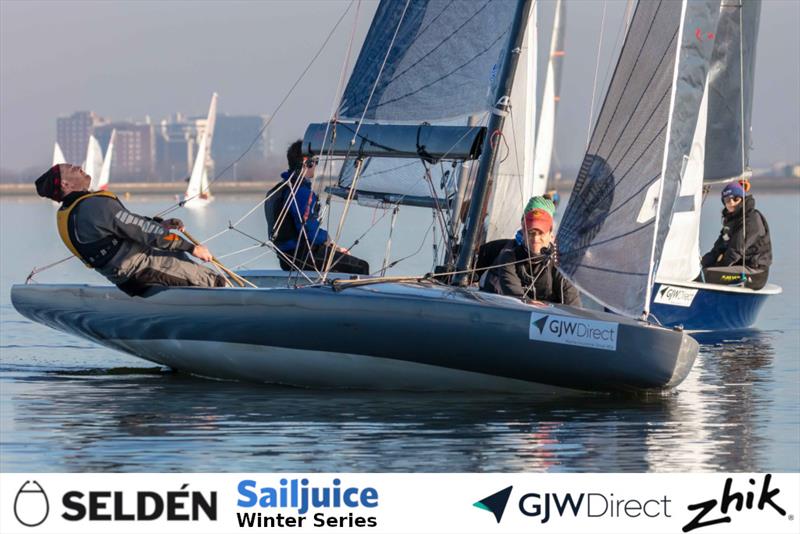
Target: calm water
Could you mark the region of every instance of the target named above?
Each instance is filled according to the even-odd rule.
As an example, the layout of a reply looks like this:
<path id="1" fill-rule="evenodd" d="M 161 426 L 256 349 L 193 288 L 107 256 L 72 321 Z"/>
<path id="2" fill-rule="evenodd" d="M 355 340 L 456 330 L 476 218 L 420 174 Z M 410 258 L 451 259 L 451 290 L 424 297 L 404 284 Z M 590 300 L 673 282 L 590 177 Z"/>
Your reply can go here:
<path id="1" fill-rule="evenodd" d="M 767 302 L 755 331 L 706 339 L 692 374 L 674 393 L 661 397 L 639 398 L 581 396 L 553 399 L 490 395 L 459 395 L 312 391 L 205 380 L 172 373 L 151 364 L 33 324 L 15 313 L 9 301 L 10 284 L 22 282 L 34 265 L 40 266 L 67 255 L 55 232 L 54 209 L 48 202 L 0 197 L 0 470 L 5 471 L 590 471 L 799 471 L 800 467 L 800 194 L 766 195 L 757 196 L 757 205 L 769 218 L 776 254 L 770 280 L 784 287 L 784 294 Z M 399 214 L 391 258 L 412 256 L 398 265 L 393 274 L 427 271 L 432 263 L 431 213 L 407 208 Z M 196 237 L 208 237 L 239 218 L 259 200 L 255 197 L 218 197 L 204 217 L 184 211 L 179 214 Z M 358 207 L 341 243 L 349 246 L 368 225 L 377 224 L 353 251 L 379 267 L 389 229 L 389 217 Z M 72 260 L 37 276 L 38 281 L 102 282 L 99 277 Z M 274 256 L 256 248 L 224 258 L 229 267 L 248 261 L 247 267 L 276 267 Z M 254 244 L 243 235 L 229 232 L 209 243 L 217 255 L 227 255 Z M 720 227 L 715 199 L 709 201 L 702 238 L 703 247 L 709 247 Z M 129 200 L 131 210 L 152 215 L 170 203 L 165 196 Z M 259 238 L 265 233 L 259 209 L 238 227 Z"/>

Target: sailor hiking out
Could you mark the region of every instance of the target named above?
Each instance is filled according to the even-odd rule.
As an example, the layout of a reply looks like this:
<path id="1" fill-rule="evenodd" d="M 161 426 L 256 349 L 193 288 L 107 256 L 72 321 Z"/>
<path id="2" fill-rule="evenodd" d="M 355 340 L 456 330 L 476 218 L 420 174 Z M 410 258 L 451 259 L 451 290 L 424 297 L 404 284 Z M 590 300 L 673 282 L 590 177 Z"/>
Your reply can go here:
<path id="1" fill-rule="evenodd" d="M 187 253 L 203 261 L 209 261 L 213 258 L 206 246 L 193 244 L 172 233 L 171 229 L 181 230 L 184 224 L 178 219 L 161 220 L 138 215 L 127 210 L 113 193 L 105 191 L 89 192 L 90 176 L 77 166 L 61 164 L 52 167 L 36 180 L 36 188 L 39 195 L 62 203 L 57 213 L 58 232 L 67 248 L 87 266 L 94 269 L 130 296 L 140 296 L 153 286 L 185 286 L 220 287 L 227 284 L 224 277 L 190 259 Z"/>

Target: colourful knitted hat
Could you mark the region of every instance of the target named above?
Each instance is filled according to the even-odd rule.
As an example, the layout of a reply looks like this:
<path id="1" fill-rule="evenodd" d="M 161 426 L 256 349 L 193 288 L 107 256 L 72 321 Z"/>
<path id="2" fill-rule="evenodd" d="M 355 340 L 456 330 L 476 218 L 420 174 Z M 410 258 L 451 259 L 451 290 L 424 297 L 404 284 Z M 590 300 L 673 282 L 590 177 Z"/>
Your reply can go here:
<path id="1" fill-rule="evenodd" d="M 535 209 L 541 209 L 545 211 L 552 217 L 555 215 L 555 205 L 552 200 L 549 199 L 542 196 L 534 196 L 536 197 L 531 197 L 524 209 L 525 214 Z"/>

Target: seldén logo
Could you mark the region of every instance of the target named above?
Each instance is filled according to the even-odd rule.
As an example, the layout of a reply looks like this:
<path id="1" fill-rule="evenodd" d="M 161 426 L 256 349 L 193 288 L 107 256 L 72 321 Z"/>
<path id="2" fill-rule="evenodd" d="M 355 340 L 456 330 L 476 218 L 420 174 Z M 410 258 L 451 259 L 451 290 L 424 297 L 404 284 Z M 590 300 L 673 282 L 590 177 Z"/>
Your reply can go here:
<path id="1" fill-rule="evenodd" d="M 745 509 L 750 510 L 756 507 L 760 510 L 764 510 L 768 505 L 781 516 L 785 516 L 787 512 L 773 500 L 781 491 L 777 488 L 770 490 L 771 474 L 766 474 L 762 483 L 758 499 L 755 500 L 755 492 L 747 491 L 745 495 L 736 491 L 732 491 L 733 480 L 732 476 L 726 479 L 720 500 L 713 499 L 689 505 L 688 510 L 692 512 L 698 511 L 695 516 L 682 528 L 683 532 L 689 532 L 699 528 L 710 526 L 722 523 L 729 523 L 733 520 L 728 514 L 732 504 L 737 512 Z M 719 514 L 709 516 L 713 511 L 719 505 Z M 749 482 L 752 486 L 756 486 L 756 481 L 752 477 Z"/>
<path id="2" fill-rule="evenodd" d="M 42 524 L 47 518 L 49 514 L 49 501 L 47 495 L 39 483 L 35 481 L 26 481 L 20 488 L 14 500 L 14 514 L 18 522 L 27 527 L 35 527 Z"/>
<path id="3" fill-rule="evenodd" d="M 472 504 L 476 507 L 491 512 L 495 517 L 498 524 L 500 523 L 507 503 L 511 493 L 513 486 L 510 486 Z"/>

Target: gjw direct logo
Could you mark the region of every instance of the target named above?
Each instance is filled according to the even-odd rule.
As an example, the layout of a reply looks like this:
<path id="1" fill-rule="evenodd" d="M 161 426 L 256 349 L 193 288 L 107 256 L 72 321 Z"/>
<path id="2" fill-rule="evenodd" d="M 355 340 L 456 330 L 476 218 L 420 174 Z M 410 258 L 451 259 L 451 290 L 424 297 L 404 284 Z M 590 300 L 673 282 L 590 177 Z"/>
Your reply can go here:
<path id="1" fill-rule="evenodd" d="M 612 493 L 589 492 L 573 493 L 542 492 L 544 493 L 529 492 L 521 496 L 517 502 L 518 509 L 524 516 L 538 519 L 543 525 L 555 517 L 618 518 L 641 518 L 672 517 L 669 512 L 671 501 L 666 495 L 660 498 L 640 499 L 619 498 Z M 500 523 L 513 488 L 509 486 L 474 503 L 473 506 L 490 512 L 495 516 L 496 522 Z"/>
<path id="2" fill-rule="evenodd" d="M 589 347 L 605 350 L 616 350 L 619 323 L 590 320 L 580 318 L 557 315 L 543 314 L 532 311 L 530 320 L 529 335 L 530 340 L 539 340 L 552 343 L 573 345 Z"/>

